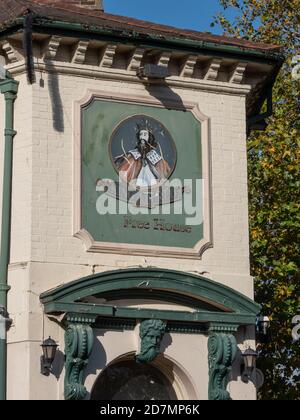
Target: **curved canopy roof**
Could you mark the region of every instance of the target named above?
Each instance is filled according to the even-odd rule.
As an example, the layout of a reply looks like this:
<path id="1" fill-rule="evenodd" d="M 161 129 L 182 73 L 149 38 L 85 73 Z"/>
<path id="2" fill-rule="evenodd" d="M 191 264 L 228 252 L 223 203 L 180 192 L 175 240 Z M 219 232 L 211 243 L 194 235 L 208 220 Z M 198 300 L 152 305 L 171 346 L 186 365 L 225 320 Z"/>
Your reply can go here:
<path id="1" fill-rule="evenodd" d="M 141 319 L 154 318 L 175 321 L 206 323 L 225 323 L 239 325 L 253 325 L 260 310 L 259 305 L 243 295 L 228 287 L 203 277 L 183 272 L 152 268 L 150 269 L 131 269 L 108 272 L 97 274 L 74 281 L 42 294 L 40 298 L 45 307 L 45 313 L 50 314 L 69 313 L 94 317 L 103 316 L 117 318 L 130 318 Z M 185 309 L 163 310 L 151 309 L 138 307 L 138 301 L 144 300 L 151 301 L 157 301 L 176 304 L 190 308 L 189 310 Z M 137 307 L 123 305 L 125 299 L 136 300 Z M 120 301 L 120 305 L 116 302 Z"/>

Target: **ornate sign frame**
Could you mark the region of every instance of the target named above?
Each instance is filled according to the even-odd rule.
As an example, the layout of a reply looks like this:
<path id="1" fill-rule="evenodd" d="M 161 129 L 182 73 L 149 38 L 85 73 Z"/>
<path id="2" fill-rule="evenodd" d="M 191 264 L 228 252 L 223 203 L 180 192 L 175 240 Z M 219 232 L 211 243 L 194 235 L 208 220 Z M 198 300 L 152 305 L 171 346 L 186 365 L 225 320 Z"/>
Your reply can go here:
<path id="1" fill-rule="evenodd" d="M 73 115 L 74 126 L 73 137 L 73 235 L 83 241 L 87 252 L 145 256 L 149 256 L 191 259 L 200 259 L 205 251 L 213 246 L 212 223 L 212 202 L 211 179 L 211 161 L 210 138 L 210 118 L 203 114 L 198 103 L 194 102 L 178 101 L 171 100 L 167 97 L 158 97 L 118 93 L 112 94 L 108 92 L 95 90 L 88 90 L 86 94 L 81 100 L 74 102 Z M 170 109 L 190 111 L 201 124 L 201 139 L 202 145 L 203 191 L 203 207 L 204 229 L 203 238 L 192 248 L 157 246 L 148 245 L 119 243 L 99 242 L 94 239 L 91 233 L 86 230 L 82 225 L 82 218 L 81 201 L 82 193 L 81 178 L 82 174 L 81 163 L 81 117 L 82 109 L 95 99 L 107 100 L 111 102 L 124 103 Z"/>

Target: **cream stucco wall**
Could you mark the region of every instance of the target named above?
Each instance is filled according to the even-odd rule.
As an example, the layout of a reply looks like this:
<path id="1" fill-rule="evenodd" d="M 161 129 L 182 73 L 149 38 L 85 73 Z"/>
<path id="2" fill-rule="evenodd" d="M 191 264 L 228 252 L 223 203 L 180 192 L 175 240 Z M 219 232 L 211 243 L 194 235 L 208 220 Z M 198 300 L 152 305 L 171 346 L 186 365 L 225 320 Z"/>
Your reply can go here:
<path id="1" fill-rule="evenodd" d="M 200 110 L 210 118 L 210 132 L 212 175 L 213 248 L 206 250 L 201 260 L 180 259 L 87 253 L 81 240 L 73 237 L 72 191 L 73 185 L 73 103 L 83 98 L 89 88 L 110 93 L 149 95 L 142 84 L 90 78 L 64 74 L 49 74 L 37 72 L 37 83 L 31 86 L 27 84 L 25 75 L 15 76 L 21 83 L 16 103 L 15 120 L 17 134 L 14 145 L 11 260 L 9 279 L 11 290 L 9 294 L 9 313 L 13 320 L 8 340 L 8 399 L 50 399 L 63 398 L 63 374 L 47 378 L 40 375 L 39 370 L 40 344 L 43 338 L 50 335 L 58 341 L 63 352 L 63 331 L 57 324 L 45 317 L 39 299 L 41 293 L 57 286 L 94 273 L 130 267 L 144 267 L 153 266 L 200 274 L 227 285 L 251 298 L 253 297 L 253 283 L 249 273 L 247 182 L 245 111 L 245 95 L 198 89 L 174 88 L 174 92 L 185 100 L 199 103 Z M 201 336 L 189 336 L 173 335 L 172 340 L 178 344 L 167 347 L 165 356 L 183 368 L 194 387 L 197 399 L 206 399 L 208 376 L 206 338 Z M 109 363 L 122 355 L 136 351 L 136 332 L 124 332 L 123 344 L 116 346 L 116 332 L 106 332 L 99 335 L 99 340 L 104 349 Z M 255 398 L 255 390 L 249 385 L 243 385 L 235 379 L 230 385 L 233 399 Z M 90 389 L 103 363 L 94 352 L 88 365 L 87 388 Z M 245 346 L 242 337 L 239 344 Z"/>

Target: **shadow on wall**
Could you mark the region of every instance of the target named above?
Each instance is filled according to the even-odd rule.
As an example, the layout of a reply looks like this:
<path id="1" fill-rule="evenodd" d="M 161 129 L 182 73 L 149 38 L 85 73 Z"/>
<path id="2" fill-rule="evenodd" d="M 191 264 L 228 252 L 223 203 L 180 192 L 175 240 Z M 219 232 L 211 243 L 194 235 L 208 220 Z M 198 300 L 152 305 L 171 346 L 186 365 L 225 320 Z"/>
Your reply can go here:
<path id="1" fill-rule="evenodd" d="M 86 382 L 86 378 L 90 375 L 97 376 L 99 368 L 101 372 L 106 368 L 107 364 L 107 357 L 106 352 L 103 346 L 100 341 L 99 337 L 103 337 L 104 336 L 104 332 L 98 332 L 96 335 L 94 332 L 94 343 L 92 353 L 89 359 L 89 363 L 84 371 L 84 383 Z M 90 400 L 91 398 L 91 391 L 87 392 L 86 400 Z"/>
<path id="2" fill-rule="evenodd" d="M 59 350 L 57 350 L 56 356 L 53 364 L 51 373 L 54 375 L 57 380 L 59 380 L 61 376 L 62 372 L 64 368 L 65 358 L 65 356 L 63 352 Z"/>
<path id="3" fill-rule="evenodd" d="M 46 64 L 46 71 L 48 74 L 48 86 L 51 103 L 52 111 L 52 116 L 53 126 L 54 130 L 61 133 L 64 132 L 64 118 L 63 105 L 60 93 L 59 84 L 59 78 L 57 73 L 54 68 L 54 66 L 50 64 Z M 41 79 L 40 84 L 44 81 Z"/>
<path id="4" fill-rule="evenodd" d="M 164 336 L 161 346 L 161 353 L 164 354 L 168 348 L 172 345 L 173 341 L 171 335 L 172 334 L 166 333 Z"/>
<path id="5" fill-rule="evenodd" d="M 186 111 L 186 108 L 183 102 L 181 97 L 170 88 L 166 81 L 161 81 L 157 83 L 145 82 L 144 85 L 145 89 L 149 92 L 150 95 L 160 101 L 161 103 L 166 109 L 170 109 L 174 107 L 180 109 L 178 110 Z"/>
<path id="6" fill-rule="evenodd" d="M 64 118 L 63 105 L 60 93 L 59 84 L 59 78 L 57 73 L 54 67 L 51 63 L 47 63 L 45 68 L 48 74 L 48 86 L 52 109 L 52 115 L 53 127 L 55 131 L 60 132 L 64 132 Z M 150 94 L 150 95 L 159 100 L 166 109 L 169 109 L 174 107 L 180 109 L 178 110 L 186 111 L 186 108 L 180 96 L 173 91 L 166 82 L 161 82 L 157 84 L 147 82 L 144 84 L 145 88 Z M 44 81 L 42 78 L 40 81 L 40 86 L 44 88 Z"/>
<path id="7" fill-rule="evenodd" d="M 100 370 L 104 369 L 107 365 L 107 357 L 106 352 L 102 344 L 101 345 L 100 337 L 104 337 L 104 332 L 100 331 L 102 332 L 97 332 L 97 334 L 94 333 L 94 341 L 92 353 L 89 359 L 89 362 L 87 367 L 85 370 L 85 378 L 90 375 L 97 375 L 98 370 L 101 369 Z"/>

